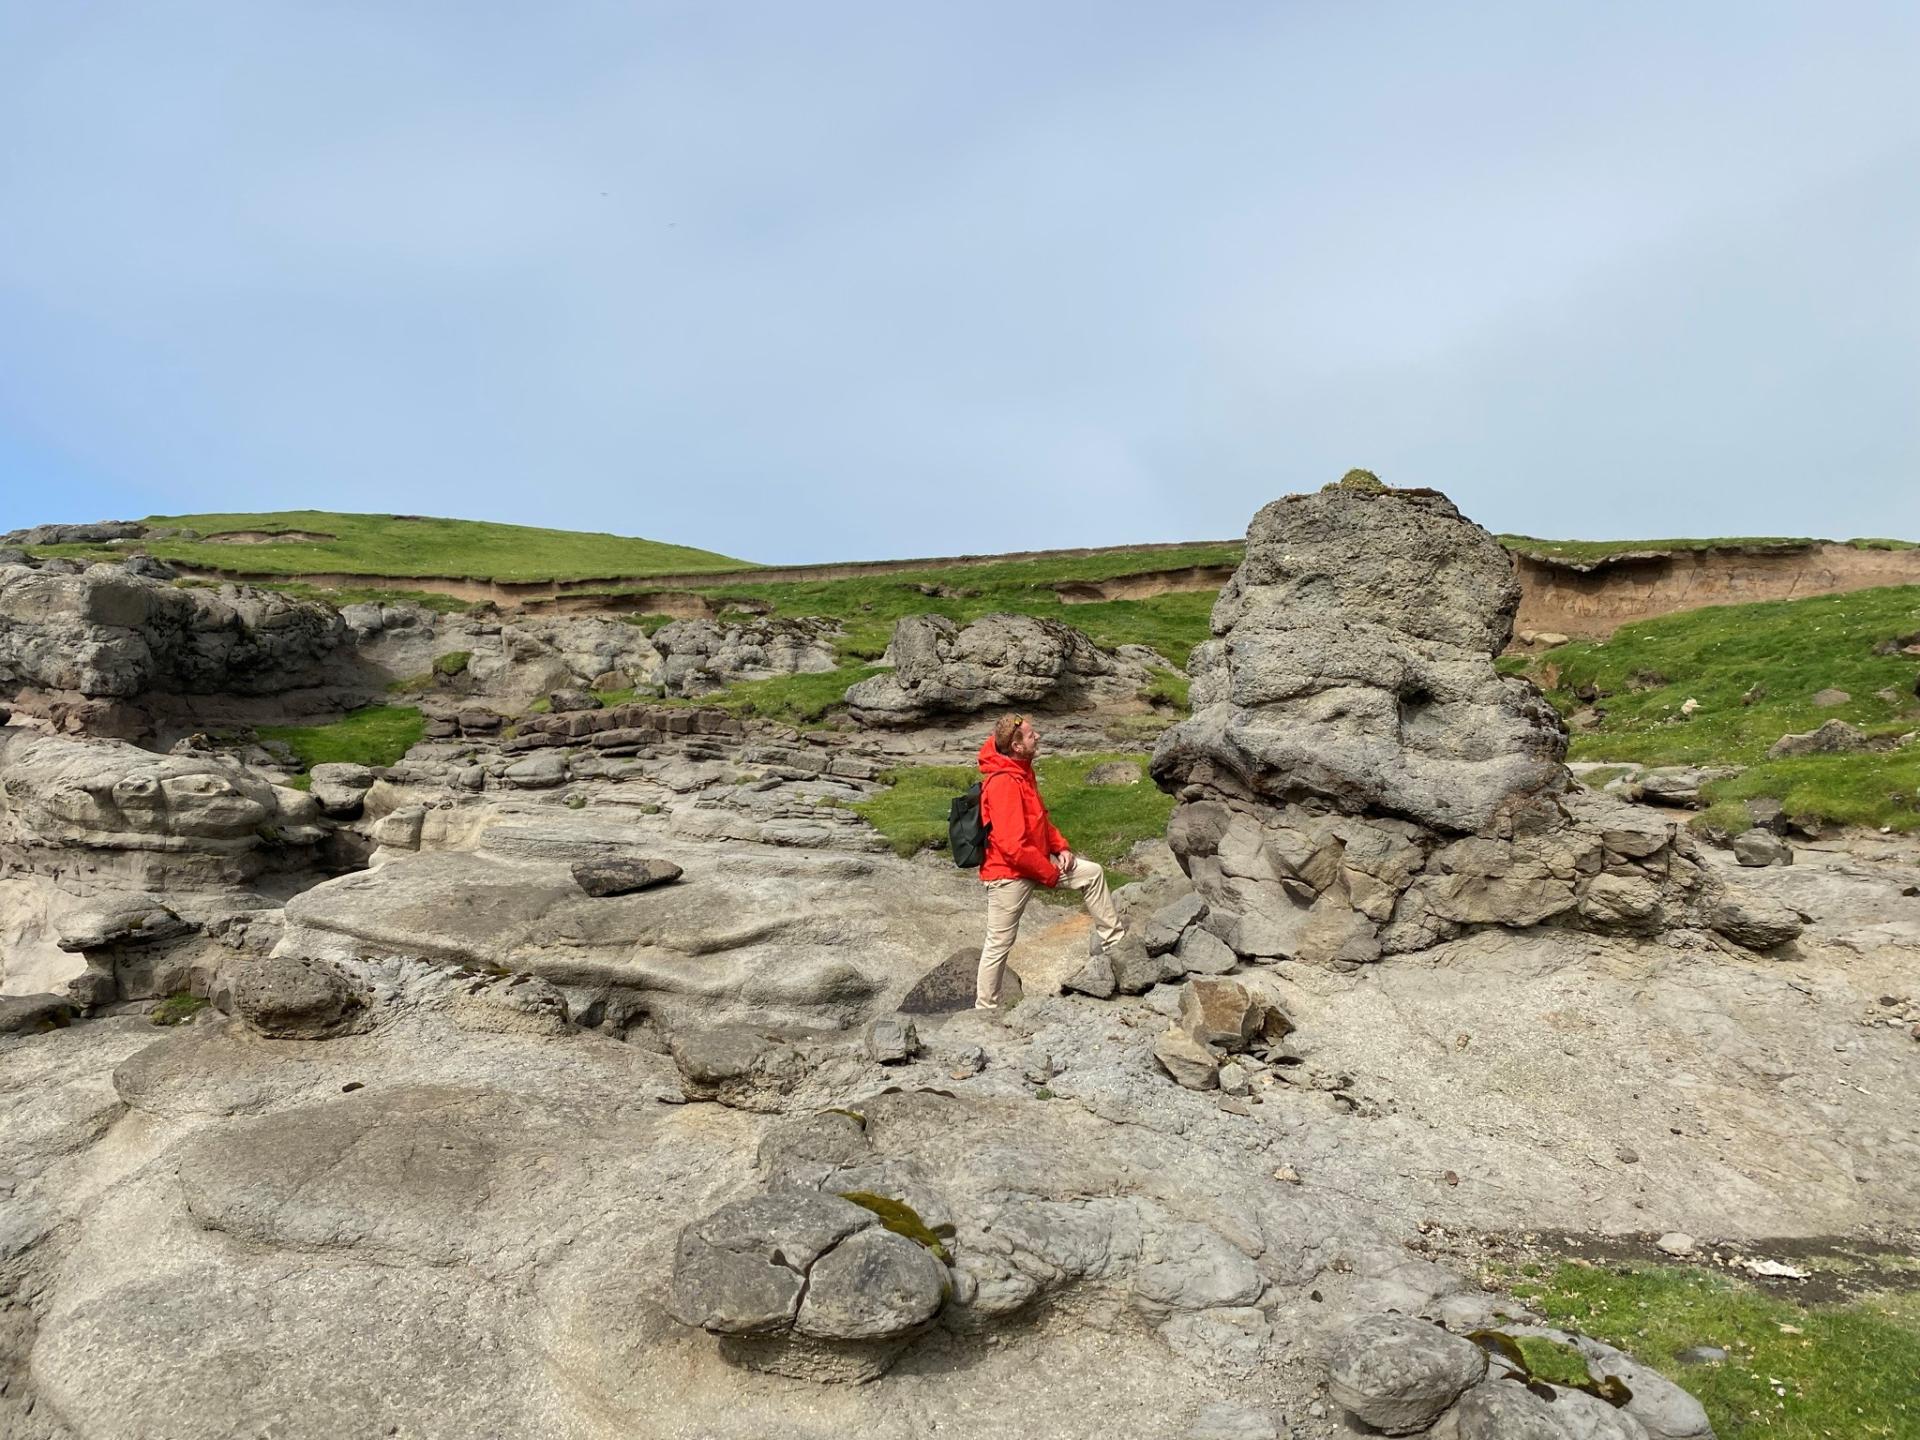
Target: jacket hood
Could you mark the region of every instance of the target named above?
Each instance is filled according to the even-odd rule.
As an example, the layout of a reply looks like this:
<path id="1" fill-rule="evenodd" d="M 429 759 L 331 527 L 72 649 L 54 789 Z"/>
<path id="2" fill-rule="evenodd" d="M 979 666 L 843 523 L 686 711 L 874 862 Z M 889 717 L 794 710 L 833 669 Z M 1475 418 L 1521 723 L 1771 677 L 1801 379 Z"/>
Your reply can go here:
<path id="1" fill-rule="evenodd" d="M 998 749 L 991 734 L 979 749 L 977 760 L 978 767 L 983 775 L 1002 774 L 1024 774 L 1029 776 L 1033 773 L 1031 762 L 1003 754 Z"/>

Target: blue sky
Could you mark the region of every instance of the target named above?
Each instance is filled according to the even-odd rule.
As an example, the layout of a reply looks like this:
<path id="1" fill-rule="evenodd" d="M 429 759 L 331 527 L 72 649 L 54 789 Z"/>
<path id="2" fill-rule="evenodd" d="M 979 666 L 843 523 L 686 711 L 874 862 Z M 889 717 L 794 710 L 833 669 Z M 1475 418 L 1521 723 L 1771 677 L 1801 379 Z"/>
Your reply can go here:
<path id="1" fill-rule="evenodd" d="M 1845 4 L 1038 3 L 435 3 L 185 0 L 164 5 L 0 0 L 0 527 L 158 512 L 310 508 L 450 514 L 647 535 L 776 562 L 1238 535 L 1260 503 L 1367 465 L 1391 483 L 1435 485 L 1492 528 L 1585 538 L 1735 533 L 1920 534 L 1920 6 Z"/>

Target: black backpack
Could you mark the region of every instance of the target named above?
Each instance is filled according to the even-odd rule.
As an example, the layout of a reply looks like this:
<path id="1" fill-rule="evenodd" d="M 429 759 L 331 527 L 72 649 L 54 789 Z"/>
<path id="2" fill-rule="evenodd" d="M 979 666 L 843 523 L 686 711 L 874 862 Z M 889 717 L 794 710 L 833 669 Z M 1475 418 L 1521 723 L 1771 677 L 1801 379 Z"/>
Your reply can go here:
<path id="1" fill-rule="evenodd" d="M 969 789 L 950 801 L 948 837 L 950 854 L 955 864 L 962 868 L 977 869 L 985 859 L 990 826 L 982 822 L 980 811 L 981 781 L 976 781 Z"/>

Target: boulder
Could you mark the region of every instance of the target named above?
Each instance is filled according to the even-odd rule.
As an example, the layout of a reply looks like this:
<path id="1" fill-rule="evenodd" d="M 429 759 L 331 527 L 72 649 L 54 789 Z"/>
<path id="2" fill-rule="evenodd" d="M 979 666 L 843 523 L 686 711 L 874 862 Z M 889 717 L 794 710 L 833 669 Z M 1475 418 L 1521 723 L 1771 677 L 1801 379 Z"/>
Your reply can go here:
<path id="1" fill-rule="evenodd" d="M 1154 779 L 1168 790 L 1196 781 L 1267 802 L 1316 802 L 1341 813 L 1392 813 L 1456 834 L 1478 831 L 1502 815 L 1539 811 L 1567 787 L 1564 726 L 1530 682 L 1500 675 L 1492 660 L 1508 641 L 1519 596 L 1511 558 L 1490 533 L 1464 519 L 1445 497 L 1426 491 L 1361 492 L 1334 487 L 1316 494 L 1291 496 L 1262 508 L 1249 527 L 1245 561 L 1221 593 L 1210 622 L 1214 637 L 1192 656 L 1194 716 L 1162 735 L 1151 760 Z"/>
<path id="2" fill-rule="evenodd" d="M 1104 654 L 1086 635 L 1057 621 L 1012 614 L 988 615 L 963 627 L 940 615 L 907 615 L 896 622 L 889 651 L 894 669 L 851 686 L 844 697 L 857 720 L 882 725 L 915 723 L 938 714 L 966 713 L 998 707 L 1076 704 L 1096 694 L 1130 694 L 1145 680 L 1146 666 Z"/>
<path id="3" fill-rule="evenodd" d="M 1180 1026 L 1202 1044 L 1232 1052 L 1244 1049 L 1261 1031 L 1266 1007 L 1236 981 L 1213 978 L 1197 978 L 1188 981 L 1180 993 L 1178 1017 Z"/>
<path id="4" fill-rule="evenodd" d="M 34 1033 L 66 1027 L 72 1019 L 76 1003 L 73 997 L 51 994 L 29 994 L 25 995 L 0 995 L 0 1034 Z"/>
<path id="5" fill-rule="evenodd" d="M 812 1380 L 869 1379 L 888 1368 L 905 1342 L 934 1320 L 951 1289 L 944 1264 L 920 1244 L 883 1227 L 874 1211 L 835 1196 L 793 1190 L 731 1203 L 684 1230 L 675 1251 L 669 1312 L 682 1323 L 743 1344 L 722 1345 L 723 1357 L 751 1367 Z"/>
<path id="6" fill-rule="evenodd" d="M 1785 734 L 1770 747 L 1767 753 L 1771 759 L 1812 754 L 1854 753 L 1869 748 L 1870 740 L 1863 730 L 1835 718 L 1811 731 Z"/>
<path id="7" fill-rule="evenodd" d="M 690 1101 L 714 1101 L 741 1110 L 777 1113 L 785 1108 L 785 1099 L 805 1073 L 800 1053 L 779 1038 L 745 1026 L 725 1026 L 708 1029 L 675 1031 L 668 1047 L 680 1075 L 684 1094 Z"/>
<path id="8" fill-rule="evenodd" d="M 1357 1418 L 1385 1435 L 1403 1435 L 1424 1431 L 1464 1393 L 1484 1379 L 1488 1369 L 1487 1354 L 1476 1344 L 1422 1319 L 1385 1314 L 1365 1316 L 1349 1325 L 1338 1338 L 1328 1359 L 1327 1374 L 1331 1398 Z"/>
<path id="9" fill-rule="evenodd" d="M 349 1028 L 366 1003 L 343 973 L 328 962 L 296 956 L 267 956 L 241 960 L 222 974 L 233 1013 L 255 1032 L 273 1039 L 319 1039 Z"/>
<path id="10" fill-rule="evenodd" d="M 1213 1089 L 1218 1085 L 1219 1056 L 1187 1029 L 1177 1025 L 1169 1028 L 1153 1046 L 1153 1055 L 1165 1071 L 1182 1087 L 1190 1089 Z"/>
<path id="11" fill-rule="evenodd" d="M 150 690 L 187 694 L 271 694 L 316 683 L 348 632 L 338 612 L 324 604 L 248 587 L 184 588 L 116 565 L 96 564 L 74 574 L 16 565 L 0 567 L 0 680 L 97 697 L 131 698 Z"/>
<path id="12" fill-rule="evenodd" d="M 1829 687 L 1818 691 L 1810 698 L 1810 703 L 1819 708 L 1836 708 L 1850 703 L 1852 698 L 1849 692 L 1841 689 Z"/>
<path id="13" fill-rule="evenodd" d="M 1700 904 L 1712 888 L 1676 827 L 1572 783 L 1563 761 L 1568 737 L 1557 716 L 1529 681 L 1501 675 L 1493 662 L 1509 636 L 1518 597 L 1510 558 L 1494 538 L 1434 492 L 1390 490 L 1362 474 L 1315 494 L 1290 496 L 1262 508 L 1249 528 L 1245 559 L 1213 608 L 1212 636 L 1191 659 L 1193 717 L 1162 734 L 1151 761 L 1153 779 L 1179 799 L 1167 825 L 1168 844 L 1206 909 L 1205 930 L 1247 961 L 1289 960 L 1345 968 L 1427 948 L 1484 925 L 1520 928 L 1554 922 L 1650 932 L 1667 923 L 1704 924 Z M 1693 805 L 1709 773 L 1688 769 L 1649 774 L 1642 799 Z M 1148 925 L 1151 946 L 1166 945 L 1172 925 Z"/>
<path id="14" fill-rule="evenodd" d="M 1207 902 L 1196 893 L 1190 893 L 1154 912 L 1145 927 L 1142 938 L 1148 953 L 1158 955 L 1174 949 L 1188 929 L 1205 918 L 1208 912 Z"/>
<path id="15" fill-rule="evenodd" d="M 1727 938 L 1754 949 L 1765 950 L 1795 939 L 1805 926 L 1801 916 L 1782 902 L 1757 890 L 1728 885 L 1711 906 L 1707 919 L 1712 929 Z"/>
<path id="16" fill-rule="evenodd" d="M 1088 786 L 1104 787 L 1124 787 L 1140 783 L 1144 776 L 1140 766 L 1129 761 L 1110 761 L 1095 765 L 1086 773 L 1085 782 Z"/>
<path id="17" fill-rule="evenodd" d="M 1233 949 L 1208 931 L 1195 926 L 1184 933 L 1172 954 L 1187 975 L 1221 976 L 1230 973 L 1239 963 L 1239 957 Z"/>
<path id="18" fill-rule="evenodd" d="M 1650 804 L 1687 808 L 1697 807 L 1700 803 L 1700 789 L 1706 779 L 1700 770 L 1690 767 L 1663 767 L 1644 772 L 1632 785 L 1636 797 Z"/>
<path id="19" fill-rule="evenodd" d="M 566 783 L 569 777 L 569 761 L 563 753 L 555 750 L 543 750 L 513 763 L 500 776 L 501 783 L 508 788 L 521 789 L 550 789 Z"/>
<path id="20" fill-rule="evenodd" d="M 944 1015 L 972 1009 L 976 1001 L 980 952 L 978 948 L 962 948 L 951 953 L 946 959 L 923 975 L 902 1000 L 898 1008 L 901 1013 L 911 1015 Z M 1002 1008 L 1023 996 L 1024 990 L 1020 975 L 1009 965 L 1002 970 L 1000 1001 Z"/>
<path id="21" fill-rule="evenodd" d="M 677 881 L 684 873 L 682 867 L 665 859 L 633 858 L 575 862 L 571 872 L 575 881 L 587 895 L 602 898 L 626 895 Z"/>
<path id="22" fill-rule="evenodd" d="M 1768 830 L 1755 828 L 1734 837 L 1732 848 L 1736 861 L 1743 866 L 1755 868 L 1793 864 L 1793 850 L 1788 842 Z"/>
<path id="23" fill-rule="evenodd" d="M 309 772 L 309 792 L 325 816 L 335 819 L 352 819 L 360 814 L 367 794 L 378 780 L 375 772 L 367 766 L 349 763 L 334 762 L 315 765 Z"/>
<path id="24" fill-rule="evenodd" d="M 877 1017 L 868 1024 L 863 1035 L 863 1046 L 869 1058 L 880 1064 L 897 1064 L 911 1060 L 921 1047 L 916 1029 L 911 1019 L 900 1015 Z"/>

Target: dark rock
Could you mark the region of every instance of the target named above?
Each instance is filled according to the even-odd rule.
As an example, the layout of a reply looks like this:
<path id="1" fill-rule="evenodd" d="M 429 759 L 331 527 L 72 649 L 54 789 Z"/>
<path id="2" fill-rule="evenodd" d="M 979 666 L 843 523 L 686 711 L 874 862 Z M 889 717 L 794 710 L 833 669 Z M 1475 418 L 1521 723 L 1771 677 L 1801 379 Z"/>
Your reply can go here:
<path id="1" fill-rule="evenodd" d="M 587 895 L 599 898 L 625 895 L 676 881 L 685 873 L 680 865 L 661 859 L 641 858 L 578 862 L 572 868 L 573 879 Z"/>
<path id="2" fill-rule="evenodd" d="M 348 1028 L 365 1003 L 342 973 L 328 962 L 303 957 L 269 956 L 248 959 L 225 973 L 233 1012 L 254 1031 L 269 1038 L 318 1039 Z"/>
<path id="3" fill-rule="evenodd" d="M 27 995 L 0 995 L 0 1033 L 33 1033 L 66 1027 L 73 1016 L 75 1005 L 71 997 L 52 994 L 31 994 Z"/>
<path id="4" fill-rule="evenodd" d="M 869 1057 L 880 1064 L 897 1064 L 911 1060 L 920 1048 L 919 1038 L 911 1020 L 898 1015 L 877 1017 L 867 1025 L 863 1038 L 864 1047 Z"/>
<path id="5" fill-rule="evenodd" d="M 935 1015 L 955 1013 L 973 1008 L 977 994 L 979 954 L 978 949 L 960 949 L 920 978 L 898 1007 L 902 1013 L 914 1015 Z M 999 1003 L 1003 1009 L 1024 994 L 1021 976 L 1009 965 L 1003 970 Z"/>

